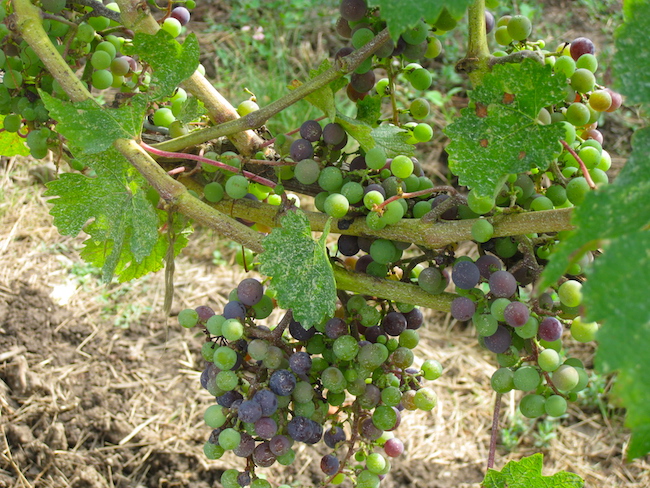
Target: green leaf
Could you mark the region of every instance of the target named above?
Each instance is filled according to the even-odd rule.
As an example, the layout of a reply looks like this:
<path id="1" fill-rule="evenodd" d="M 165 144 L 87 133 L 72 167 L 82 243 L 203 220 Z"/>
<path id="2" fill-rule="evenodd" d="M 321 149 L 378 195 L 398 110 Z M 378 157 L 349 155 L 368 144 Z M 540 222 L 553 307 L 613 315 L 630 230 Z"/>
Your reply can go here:
<path id="1" fill-rule="evenodd" d="M 133 42 L 133 47 L 128 50 L 128 54 L 137 55 L 153 68 L 153 72 L 151 86 L 155 92 L 155 99 L 163 98 L 171 95 L 180 84 L 195 72 L 199 64 L 199 56 L 200 52 L 197 38 L 195 34 L 189 34 L 182 45 L 163 30 L 159 30 L 155 35 L 136 33 Z"/>
<path id="2" fill-rule="evenodd" d="M 627 103 L 650 103 L 650 50 L 639 48 L 647 42 L 648 33 L 650 29 L 650 3 L 645 0 L 627 0 L 625 4 L 625 23 L 616 30 L 615 37 L 616 54 L 613 58 L 612 65 L 615 76 L 615 85 L 627 98 Z"/>
<path id="3" fill-rule="evenodd" d="M 0 134 L 0 155 L 7 157 L 12 157 L 17 155 L 26 156 L 30 154 L 29 148 L 25 145 L 24 139 L 17 134 L 6 131 L 2 131 Z M 0 127 L 3 126 L 5 115 L 0 115 Z"/>
<path id="4" fill-rule="evenodd" d="M 650 141 L 650 127 L 636 132 L 632 142 L 633 151 L 630 158 L 614 183 L 594 192 L 590 192 L 580 206 L 575 209 L 572 222 L 577 228 L 568 234 L 566 238 L 557 245 L 543 274 L 538 288 L 541 293 L 561 277 L 572 262 L 581 258 L 582 250 L 598 241 L 609 240 L 635 232 L 650 225 Z M 607 293 L 602 298 L 607 298 Z"/>
<path id="5" fill-rule="evenodd" d="M 378 126 L 378 121 L 381 117 L 381 111 L 382 97 L 378 95 L 374 96 L 368 96 L 357 102 L 357 115 L 356 119 L 362 122 L 369 124 L 373 127 Z"/>
<path id="6" fill-rule="evenodd" d="M 542 125 L 537 122 L 537 116 L 543 107 L 559 102 L 564 99 L 566 82 L 563 77 L 552 75 L 551 68 L 527 58 L 523 62 L 495 66 L 492 72 L 485 76 L 482 83 L 470 95 L 476 106 L 463 109 L 460 118 L 446 128 L 445 132 L 452 142 L 447 146 L 450 168 L 459 178 L 460 184 L 475 189 L 478 194 L 484 196 L 495 196 L 500 189 L 507 174 L 525 172 L 535 168 L 546 169 L 560 150 L 559 141 L 564 134 L 563 129 L 559 124 Z"/>
<path id="7" fill-rule="evenodd" d="M 95 244 L 90 246 L 86 254 L 101 253 L 101 258 L 94 254 L 93 263 L 102 266 L 102 279 L 109 282 L 121 262 L 130 262 L 141 263 L 151 254 L 158 239 L 158 217 L 143 188 L 146 182 L 121 154 L 112 148 L 105 152 L 95 155 L 90 159 L 83 156 L 77 158 L 95 170 L 96 176 L 90 177 L 74 173 L 63 173 L 59 179 L 49 183 L 46 196 L 58 197 L 51 200 L 53 207 L 50 212 L 61 234 L 75 236 L 83 229 Z"/>
<path id="8" fill-rule="evenodd" d="M 335 280 L 325 245 L 325 240 L 329 230 L 329 221 L 322 233 L 321 238 L 317 241 L 312 238 L 308 219 L 301 210 L 288 212 L 281 220 L 281 227 L 273 229 L 263 242 L 264 251 L 260 256 L 260 271 L 272 278 L 271 285 L 277 292 L 277 301 L 280 307 L 293 310 L 294 319 L 300 322 L 306 328 L 316 325 L 334 313 L 337 298 Z"/>
<path id="9" fill-rule="evenodd" d="M 338 112 L 336 122 L 342 125 L 347 133 L 357 140 L 364 151 L 371 149 L 376 146 L 382 147 L 385 151 L 388 157 L 393 157 L 400 154 L 411 156 L 414 154 L 414 146 L 406 142 L 409 136 L 407 131 L 398 127 L 390 125 L 384 125 L 374 128 L 365 122 L 353 119 Z"/>
<path id="10" fill-rule="evenodd" d="M 332 85 L 343 79 L 345 85 L 347 82 L 344 77 L 338 80 L 318 89 L 305 97 L 307 101 L 320 110 L 330 119 L 334 119 L 336 115 L 336 109 L 335 105 L 334 94 L 340 87 Z M 309 77 L 312 79 L 331 68 L 331 63 L 326 58 L 317 69 L 313 69 L 309 71 Z M 294 79 L 288 88 L 292 90 L 297 88 L 303 84 L 299 81 Z"/>
<path id="11" fill-rule="evenodd" d="M 386 22 L 392 39 L 398 39 L 400 35 L 408 29 L 413 27 L 423 18 L 428 22 L 432 24 L 437 20 L 443 8 L 446 8 L 453 17 L 457 18 L 461 17 L 473 0 L 429 0 L 425 1 L 417 0 L 370 0 L 367 4 L 371 7 L 380 7 L 380 12 L 381 16 Z"/>
<path id="12" fill-rule="evenodd" d="M 543 456 L 540 452 L 529 457 L 525 457 L 518 461 L 511 461 L 506 464 L 500 472 L 490 468 L 482 484 L 482 488 L 580 488 L 584 486 L 584 482 L 578 475 L 562 471 L 557 473 L 552 476 L 542 476 Z"/>
<path id="13" fill-rule="evenodd" d="M 39 90 L 42 99 L 52 118 L 58 122 L 57 131 L 67 139 L 70 146 L 78 149 L 87 154 L 94 154 L 106 151 L 117 138 L 137 138 L 141 131 L 146 108 L 146 98 L 142 95 L 135 95 L 129 102 L 118 108 L 111 109 L 100 105 L 94 100 L 90 99 L 82 102 L 64 102 L 51 96 L 44 92 Z"/>
<path id="14" fill-rule="evenodd" d="M 197 98 L 193 97 L 188 97 L 188 99 L 183 103 L 180 114 L 177 118 L 180 121 L 184 124 L 197 120 L 201 117 L 207 113 L 207 111 L 202 103 L 199 102 Z"/>

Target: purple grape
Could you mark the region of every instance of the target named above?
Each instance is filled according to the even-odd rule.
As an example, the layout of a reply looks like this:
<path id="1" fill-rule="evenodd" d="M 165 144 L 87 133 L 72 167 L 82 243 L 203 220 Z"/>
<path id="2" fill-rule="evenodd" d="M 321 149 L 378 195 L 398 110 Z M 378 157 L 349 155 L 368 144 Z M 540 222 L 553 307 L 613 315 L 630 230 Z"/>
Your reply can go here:
<path id="1" fill-rule="evenodd" d="M 515 301 L 507 305 L 504 311 L 504 316 L 505 322 L 509 325 L 513 327 L 520 327 L 524 325 L 528 320 L 530 316 L 530 312 L 527 306 L 521 302 Z"/>
<path id="2" fill-rule="evenodd" d="M 318 122 L 314 120 L 307 120 L 301 125 L 300 130 L 300 134 L 302 138 L 310 142 L 317 142 L 320 138 L 322 134 L 322 128 Z"/>
<path id="3" fill-rule="evenodd" d="M 487 33 L 489 34 L 494 28 L 495 24 L 495 20 L 494 15 L 490 12 L 486 10 L 485 12 L 486 32 Z"/>
<path id="4" fill-rule="evenodd" d="M 359 21 L 365 17 L 367 11 L 367 7 L 366 0 L 342 0 L 340 4 L 340 15 L 345 19 L 350 22 L 355 22 Z"/>
<path id="5" fill-rule="evenodd" d="M 175 8 L 171 11 L 170 17 L 177 19 L 182 26 L 188 25 L 191 15 L 188 9 L 184 7 L 180 6 Z"/>
<path id="6" fill-rule="evenodd" d="M 278 402 L 277 397 L 274 393 L 267 389 L 263 389 L 256 392 L 252 399 L 254 401 L 259 404 L 261 409 L 262 415 L 266 417 L 273 415 L 277 410 L 278 406 Z"/>
<path id="7" fill-rule="evenodd" d="M 563 328 L 562 324 L 559 320 L 554 317 L 546 317 L 540 322 L 538 330 L 538 334 L 541 339 L 549 342 L 553 342 L 561 338 L 563 332 Z"/>
<path id="8" fill-rule="evenodd" d="M 223 426 L 222 428 L 213 429 L 208 439 L 208 442 L 215 445 L 219 445 L 218 439 L 219 435 L 223 430 Z"/>
<path id="9" fill-rule="evenodd" d="M 307 374 L 310 370 L 312 366 L 312 359 L 310 355 L 306 352 L 302 351 L 298 351 L 293 354 L 289 357 L 289 366 L 292 371 L 297 375 L 302 375 Z"/>
<path id="10" fill-rule="evenodd" d="M 364 195 L 371 191 L 378 191 L 385 199 L 386 197 L 386 192 L 383 186 L 379 184 L 374 183 L 369 185 L 364 188 Z M 366 252 L 369 252 L 369 245 L 367 250 L 362 247 L 360 248 Z M 366 240 L 372 242 L 370 239 L 365 238 L 365 241 Z M 360 238 L 360 242 L 363 238 Z"/>
<path id="11" fill-rule="evenodd" d="M 317 444 L 321 440 L 323 433 L 323 426 L 312 420 L 308 420 L 312 425 L 312 429 L 311 433 L 305 442 L 312 445 Z"/>
<path id="12" fill-rule="evenodd" d="M 338 472 L 340 466 L 340 462 L 338 458 L 333 454 L 329 454 L 322 457 L 320 464 L 321 469 L 324 474 L 328 476 L 331 476 Z"/>
<path id="13" fill-rule="evenodd" d="M 252 400 L 244 400 L 240 405 L 238 409 L 238 418 L 242 421 L 246 423 L 253 423 L 258 421 L 262 416 L 262 410 L 259 404 Z"/>
<path id="14" fill-rule="evenodd" d="M 299 322 L 292 320 L 289 325 L 289 331 L 292 337 L 298 341 L 305 342 L 312 338 L 316 333 L 316 328 L 312 327 L 306 330 Z"/>
<path id="15" fill-rule="evenodd" d="M 240 282 L 237 288 L 237 294 L 239 301 L 248 306 L 254 306 L 261 300 L 264 294 L 264 289 L 261 283 L 257 280 L 253 278 L 246 278 Z"/>
<path id="16" fill-rule="evenodd" d="M 240 472 L 237 478 L 237 483 L 242 487 L 248 486 L 251 482 L 251 476 L 249 471 Z"/>
<path id="17" fill-rule="evenodd" d="M 313 435 L 314 427 L 315 422 L 305 417 L 297 416 L 287 423 L 287 433 L 290 437 L 296 441 L 301 442 L 305 442 Z"/>
<path id="18" fill-rule="evenodd" d="M 369 91 L 374 87 L 376 79 L 375 74 L 373 70 L 370 70 L 365 73 L 361 74 L 357 73 L 353 73 L 350 79 L 350 83 L 355 90 L 360 93 L 365 93 Z"/>
<path id="19" fill-rule="evenodd" d="M 348 326 L 346 322 L 340 318 L 334 317 L 335 318 L 329 319 L 325 326 L 325 334 L 328 338 L 333 339 L 337 339 L 337 338 L 348 334 L 349 330 Z"/>
<path id="20" fill-rule="evenodd" d="M 349 24 L 347 20 L 342 17 L 338 17 L 336 24 L 336 31 L 342 38 L 347 39 L 351 39 L 352 32 Z"/>
<path id="21" fill-rule="evenodd" d="M 407 321 L 407 329 L 417 330 L 422 326 L 424 318 L 422 313 L 419 308 L 413 308 L 410 312 L 404 313 L 404 315 Z"/>
<path id="22" fill-rule="evenodd" d="M 439 217 L 444 220 L 454 220 L 458 218 L 458 206 L 454 206 L 444 212 Z M 449 198 L 449 195 L 445 194 L 440 194 L 431 200 L 432 209 L 436 207 Z"/>
<path id="23" fill-rule="evenodd" d="M 275 435 L 270 439 L 269 444 L 270 449 L 273 454 L 277 456 L 281 456 L 285 454 L 290 450 L 292 445 L 292 441 L 288 437 L 284 435 Z"/>
<path id="24" fill-rule="evenodd" d="M 383 329 L 379 326 L 372 326 L 368 328 L 367 328 L 364 335 L 365 335 L 366 340 L 372 343 L 376 343 L 379 337 L 383 335 L 385 336 L 385 333 Z"/>
<path id="25" fill-rule="evenodd" d="M 592 41 L 585 37 L 578 37 L 571 42 L 570 47 L 570 53 L 572 58 L 577 62 L 578 58 L 584 54 L 595 54 L 595 47 Z"/>
<path id="26" fill-rule="evenodd" d="M 249 434 L 245 432 L 240 432 L 241 436 L 241 440 L 239 446 L 235 449 L 233 451 L 234 454 L 239 457 L 246 458 L 250 456 L 253 452 L 255 448 L 255 441 L 253 437 Z"/>
<path id="27" fill-rule="evenodd" d="M 345 235 L 341 234 L 338 240 L 338 251 L 345 256 L 353 256 L 357 254 L 360 249 L 359 244 L 359 240 L 357 236 Z"/>
<path id="28" fill-rule="evenodd" d="M 207 389 L 209 382 L 214 380 L 219 371 L 219 369 L 211 362 L 206 362 L 206 365 L 202 373 L 200 378 L 201 386 L 205 389 Z M 217 400 L 218 402 L 218 397 Z"/>
<path id="29" fill-rule="evenodd" d="M 382 327 L 385 332 L 389 335 L 394 336 L 399 336 L 406 328 L 407 323 L 406 319 L 402 313 L 396 312 L 389 312 L 382 321 Z"/>
<path id="30" fill-rule="evenodd" d="M 257 435 L 263 439 L 269 440 L 277 433 L 278 427 L 276 421 L 269 417 L 263 417 L 255 422 L 255 431 Z"/>
<path id="31" fill-rule="evenodd" d="M 361 421 L 359 429 L 360 429 L 360 434 L 365 438 L 372 441 L 377 440 L 383 433 L 383 431 L 377 428 L 373 423 L 372 418 L 369 417 Z"/>
<path id="32" fill-rule="evenodd" d="M 234 402 L 238 400 L 243 400 L 243 396 L 238 392 L 234 390 L 231 390 L 226 392 L 222 395 L 216 398 L 217 403 L 222 406 L 226 408 L 231 408 Z"/>
<path id="33" fill-rule="evenodd" d="M 460 296 L 454 299 L 451 304 L 451 314 L 456 320 L 461 321 L 466 321 L 471 319 L 474 314 L 476 310 L 476 304 L 469 298 Z"/>
<path id="34" fill-rule="evenodd" d="M 512 338 L 509 331 L 504 325 L 499 325 L 496 332 L 490 336 L 484 337 L 484 343 L 487 349 L 494 353 L 498 354 L 503 353 L 508 350 L 512 342 Z"/>
<path id="35" fill-rule="evenodd" d="M 336 146 L 344 140 L 346 135 L 345 131 L 341 125 L 337 123 L 328 123 L 323 129 L 323 135 L 322 133 L 323 140 L 327 145 Z"/>
<path id="36" fill-rule="evenodd" d="M 272 392 L 279 396 L 288 396 L 292 392 L 296 385 L 296 378 L 290 371 L 283 369 L 274 372 L 269 379 L 269 387 Z"/>
<path id="37" fill-rule="evenodd" d="M 364 170 L 368 168 L 367 167 L 366 161 L 364 156 L 358 155 L 360 156 L 356 156 L 350 163 L 349 168 L 350 171 L 360 170 Z"/>
<path id="38" fill-rule="evenodd" d="M 452 271 L 452 280 L 457 288 L 468 290 L 473 288 L 478 284 L 481 275 L 479 269 L 475 263 L 470 261 L 460 261 L 455 264 Z"/>
<path id="39" fill-rule="evenodd" d="M 215 313 L 210 307 L 206 306 L 200 306 L 195 309 L 197 313 L 200 321 L 205 322 L 211 317 L 215 315 Z"/>
<path id="40" fill-rule="evenodd" d="M 255 447 L 252 454 L 253 460 L 256 465 L 262 467 L 268 467 L 275 463 L 276 457 L 270 449 L 268 441 L 265 441 Z"/>
<path id="41" fill-rule="evenodd" d="M 327 446 L 332 449 L 336 448 L 337 444 L 346 441 L 346 435 L 344 429 L 339 426 L 333 426 L 325 432 L 323 438 L 324 441 Z"/>
<path id="42" fill-rule="evenodd" d="M 551 294 L 547 293 L 542 293 L 539 298 L 538 301 L 539 306 L 543 309 L 550 310 L 552 310 L 554 306 L 553 298 L 552 298 Z"/>
<path id="43" fill-rule="evenodd" d="M 479 269 L 482 277 L 486 279 L 489 279 L 493 272 L 503 269 L 503 265 L 500 259 L 493 255 L 489 254 L 486 254 L 481 256 L 477 259 L 475 263 Z"/>
<path id="44" fill-rule="evenodd" d="M 376 386 L 372 384 L 366 384 L 364 393 L 358 396 L 357 399 L 361 408 L 368 410 L 373 408 L 378 405 L 381 399 L 381 390 Z"/>
<path id="45" fill-rule="evenodd" d="M 386 454 L 390 457 L 397 457 L 401 455 L 404 451 L 404 447 L 403 443 L 400 439 L 396 438 L 388 439 L 384 445 L 384 450 Z"/>
<path id="46" fill-rule="evenodd" d="M 226 319 L 230 319 L 234 318 L 243 321 L 246 316 L 246 309 L 243 303 L 236 301 L 231 301 L 226 304 L 224 308 L 223 315 Z"/>
<path id="47" fill-rule="evenodd" d="M 293 160 L 297 162 L 306 159 L 312 158 L 314 154 L 314 150 L 312 144 L 308 140 L 300 138 L 295 140 L 290 147 L 290 155 Z"/>
<path id="48" fill-rule="evenodd" d="M 517 282 L 513 275 L 507 271 L 500 270 L 493 273 L 492 274 L 489 279 L 489 285 L 491 293 L 498 298 L 508 298 L 515 294 L 517 290 Z"/>
<path id="49" fill-rule="evenodd" d="M 361 273 L 366 273 L 368 265 L 372 262 L 373 262 L 372 257 L 369 255 L 364 255 L 359 258 L 355 264 L 355 271 Z"/>
<path id="50" fill-rule="evenodd" d="M 335 54 L 335 59 L 338 59 L 346 56 L 354 52 L 354 48 L 346 46 L 339 49 Z"/>

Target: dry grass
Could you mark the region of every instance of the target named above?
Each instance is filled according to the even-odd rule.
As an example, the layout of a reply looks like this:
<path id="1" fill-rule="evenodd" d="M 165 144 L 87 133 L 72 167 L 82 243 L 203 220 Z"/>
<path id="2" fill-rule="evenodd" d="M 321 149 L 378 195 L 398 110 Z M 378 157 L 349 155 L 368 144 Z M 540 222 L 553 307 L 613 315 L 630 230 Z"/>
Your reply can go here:
<path id="1" fill-rule="evenodd" d="M 201 338 L 160 316 L 165 283 L 161 273 L 127 285 L 100 285 L 93 274 L 79 274 L 83 266 L 77 254 L 82 238 L 61 237 L 52 226 L 42 186 L 30 181 L 27 160 L 4 160 L 0 176 L 4 197 L 0 210 L 0 487 L 213 487 L 222 470 L 233 465 L 230 456 L 217 461 L 205 461 L 201 447 L 209 431 L 203 424 L 202 413 L 212 400 L 199 386 Z M 492 356 L 478 349 L 473 332 L 441 314 L 429 313 L 417 356 L 438 358 L 445 367 L 445 375 L 434 384 L 439 397 L 438 407 L 430 413 L 407 412 L 398 433 L 406 441 L 407 455 L 394 464 L 394 471 L 381 486 L 436 487 L 476 487 L 485 471 L 494 399 L 488 380 L 495 368 Z M 650 473 L 646 459 L 627 464 L 622 461 L 622 450 L 628 438 L 618 411 L 610 410 L 606 419 L 592 405 L 584 413 L 574 406 L 568 418 L 555 422 L 552 436 L 536 449 L 536 425 L 515 420 L 516 395 L 503 397 L 501 421 L 503 428 L 524 430 L 511 453 L 499 447 L 497 466 L 540 450 L 545 453 L 545 475 L 564 468 L 583 476 L 591 488 L 648 488 Z M 211 262 L 214 246 L 222 246 L 226 260 L 232 258 L 226 246 L 209 232 L 203 230 L 177 264 L 175 310 L 207 304 L 219 309 L 244 273 L 233 265 L 215 266 Z M 297 463 L 289 468 L 267 470 L 271 480 L 313 485 L 320 453 L 301 446 Z M 115 327 L 112 314 L 126 313 L 120 306 L 136 304 L 143 312 L 132 317 L 129 328 Z M 592 350 L 584 348 L 577 352 L 589 363 Z"/>

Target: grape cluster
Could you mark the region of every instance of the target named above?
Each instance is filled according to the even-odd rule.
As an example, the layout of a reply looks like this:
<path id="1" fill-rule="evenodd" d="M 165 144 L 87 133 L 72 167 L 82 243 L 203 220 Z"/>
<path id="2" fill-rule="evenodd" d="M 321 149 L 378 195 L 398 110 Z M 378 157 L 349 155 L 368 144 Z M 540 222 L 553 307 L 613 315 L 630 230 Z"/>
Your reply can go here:
<path id="1" fill-rule="evenodd" d="M 207 306 L 183 310 L 177 318 L 183 327 L 201 326 L 207 339 L 200 352 L 207 363 L 201 377 L 201 384 L 217 401 L 205 410 L 204 421 L 213 430 L 204 446 L 206 457 L 218 460 L 227 450 L 247 460 L 245 472 L 230 468 L 222 475 L 221 483 L 226 488 L 252 485 L 261 488 L 270 486 L 256 471 L 257 467 L 292 464 L 296 455 L 296 443 L 315 444 L 321 441 L 332 451 L 321 459 L 322 473 L 333 483 L 339 483 L 350 476 L 360 488 L 378 487 L 380 481 L 390 470 L 390 459 L 403 453 L 404 443 L 393 434 L 400 423 L 403 410 L 432 410 L 438 401 L 434 391 L 422 385 L 423 380 L 435 380 L 443 373 L 439 361 L 429 360 L 415 368 L 413 349 L 419 342 L 418 328 L 423 324 L 423 315 L 416 307 L 401 305 L 397 308 L 369 301 L 361 295 L 349 295 L 333 317 L 313 327 L 305 328 L 288 314 L 276 325 L 270 328 L 255 322 L 268 318 L 274 308 L 273 293 L 254 278 L 245 278 L 230 295 L 229 300 L 219 316 Z"/>
<path id="2" fill-rule="evenodd" d="M 117 22 L 97 13 L 90 7 L 68 5 L 62 0 L 42 0 L 39 5 L 50 17 L 43 19 L 43 27 L 59 53 L 74 71 L 82 70 L 81 80 L 87 87 L 91 86 L 97 90 L 113 89 L 125 93 L 135 93 L 148 90 L 151 76 L 134 57 L 122 54 L 131 44 L 132 32 L 121 28 Z M 47 71 L 43 63 L 28 44 L 10 31 L 4 21 L 8 14 L 9 2 L 1 2 L 0 7 L 0 36 L 2 47 L 0 54 L 0 68 L 4 73 L 0 88 L 0 115 L 4 115 L 0 130 L 16 133 L 24 138 L 32 156 L 39 160 L 47 155 L 49 146 L 54 146 L 58 143 L 54 125 L 38 93 L 42 90 L 63 101 L 68 99 L 63 89 Z M 157 109 L 153 115 L 153 123 L 167 129 L 174 138 L 188 131 L 174 120 L 179 114 L 187 95 L 180 89 L 169 101 L 171 107 Z M 190 19 L 189 8 L 194 8 L 195 0 L 190 0 L 173 8 L 168 17 L 162 21 L 161 28 L 176 38 Z M 119 14 L 119 6 L 115 3 L 108 3 L 103 8 Z M 74 170 L 85 169 L 74 159 L 70 163 Z"/>

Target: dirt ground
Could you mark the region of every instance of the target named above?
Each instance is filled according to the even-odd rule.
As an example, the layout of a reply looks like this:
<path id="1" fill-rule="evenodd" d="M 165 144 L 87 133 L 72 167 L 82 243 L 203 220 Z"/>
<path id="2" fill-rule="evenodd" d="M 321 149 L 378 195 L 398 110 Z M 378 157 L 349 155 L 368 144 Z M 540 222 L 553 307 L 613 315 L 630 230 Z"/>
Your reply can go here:
<path id="1" fill-rule="evenodd" d="M 30 160 L 3 158 L 0 171 L 3 199 L 0 203 L 0 476 L 0 487 L 148 488 L 221 486 L 217 482 L 223 470 L 233 466 L 241 467 L 241 460 L 227 457 L 213 462 L 203 458 L 202 445 L 209 433 L 201 417 L 213 399 L 199 386 L 201 338 L 161 315 L 165 279 L 161 273 L 127 284 L 100 285 L 96 271 L 81 262 L 78 253 L 83 238 L 61 237 L 52 226 L 43 186 L 29 177 Z M 483 478 L 487 457 L 494 398 L 488 380 L 495 367 L 491 356 L 478 348 L 473 331 L 443 315 L 430 313 L 417 352 L 419 358 L 437 358 L 445 366 L 445 375 L 434 384 L 440 403 L 431 413 L 407 413 L 398 432 L 406 442 L 406 454 L 397 461 L 382 487 L 476 487 Z M 573 404 L 567 417 L 553 422 L 528 422 L 515 415 L 515 393 L 504 396 L 500 423 L 509 439 L 507 448 L 500 442 L 496 466 L 536 451 L 545 453 L 545 474 L 566 468 L 584 477 L 591 488 L 648 488 L 650 481 L 647 459 L 625 464 L 621 454 L 629 437 L 622 425 L 622 416 L 593 390 L 591 398 L 583 401 L 581 410 Z M 242 277 L 242 270 L 232 266 L 232 249 L 209 232 L 200 232 L 177 263 L 174 310 L 206 303 L 219 310 L 226 296 Z M 270 480 L 305 487 L 317 486 L 320 479 L 318 461 L 323 452 L 301 446 L 293 467 L 265 469 Z M 592 351 L 585 347 L 575 352 L 590 364 Z M 214 249 L 221 251 L 214 264 Z"/>

